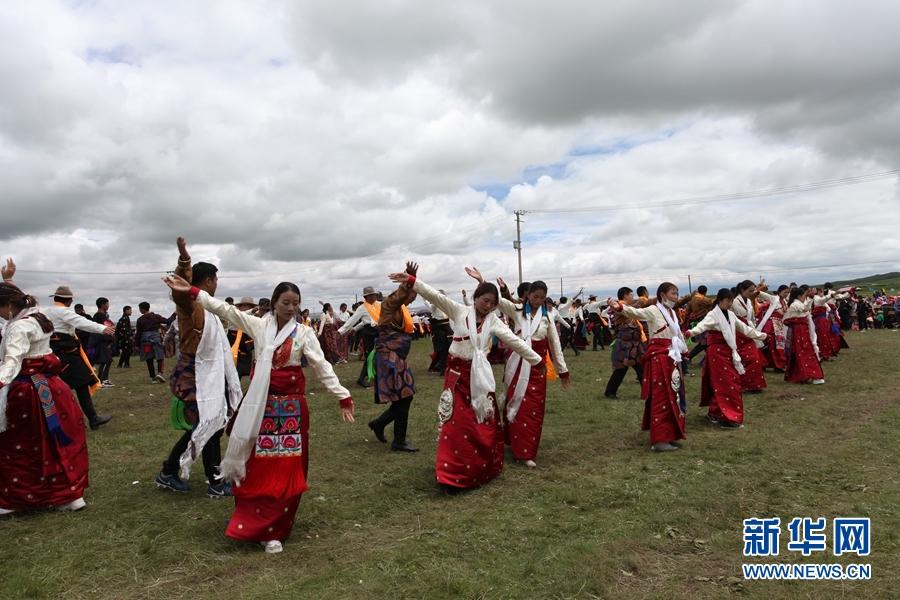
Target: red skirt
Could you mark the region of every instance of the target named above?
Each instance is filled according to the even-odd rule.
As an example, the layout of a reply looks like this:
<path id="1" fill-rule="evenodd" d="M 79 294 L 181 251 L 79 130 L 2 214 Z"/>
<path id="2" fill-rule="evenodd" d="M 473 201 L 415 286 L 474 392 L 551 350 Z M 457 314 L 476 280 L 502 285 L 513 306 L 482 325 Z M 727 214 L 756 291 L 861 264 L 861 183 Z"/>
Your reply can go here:
<path id="1" fill-rule="evenodd" d="M 709 415 L 719 420 L 725 420 L 735 423 L 742 423 L 744 416 L 741 381 L 740 376 L 733 364 L 731 348 L 727 345 L 720 331 L 709 331 L 707 335 L 707 357 L 702 369 L 701 396 L 700 406 L 709 406 Z"/>
<path id="2" fill-rule="evenodd" d="M 436 481 L 441 484 L 457 488 L 473 488 L 489 482 L 502 472 L 504 453 L 504 439 L 497 406 L 494 400 L 494 415 L 482 423 L 478 423 L 470 398 L 470 377 L 471 361 L 450 355 L 446 369 L 444 391 L 452 395 L 451 399 L 442 394 L 439 410 L 441 422 L 435 465 Z"/>
<path id="3" fill-rule="evenodd" d="M 506 443 L 510 445 L 513 456 L 518 460 L 532 460 L 536 457 L 541 438 L 545 409 L 547 378 L 546 364 L 543 360 L 540 364 L 531 367 L 529 379 L 525 394 L 514 420 L 510 422 L 507 411 L 504 415 Z M 548 341 L 544 340 L 532 341 L 532 349 L 541 356 L 545 356 L 548 348 Z M 506 392 L 507 408 L 512 397 L 519 377 L 522 362 Z"/>
<path id="4" fill-rule="evenodd" d="M 787 365 L 784 378 L 786 382 L 797 383 L 803 383 L 816 379 L 824 379 L 824 375 L 820 364 L 816 356 L 809 333 L 808 323 L 806 317 L 796 317 L 785 320 L 785 324 L 788 328 L 787 361 Z"/>
<path id="5" fill-rule="evenodd" d="M 673 372 L 680 365 L 675 365 L 668 355 L 671 339 L 654 338 L 649 342 L 642 358 L 643 367 L 642 398 L 646 401 L 642 421 L 642 429 L 650 431 L 650 444 L 671 442 L 676 440 L 685 439 L 685 417 L 679 403 L 679 395 L 683 393 L 683 380 L 679 391 L 672 389 Z"/>
<path id="6" fill-rule="evenodd" d="M 745 369 L 745 373 L 740 376 L 742 391 L 751 391 L 763 389 L 767 387 L 763 367 L 764 363 L 760 352 L 754 340 L 736 331 L 736 339 L 737 349 Z"/>
<path id="7" fill-rule="evenodd" d="M 820 358 L 825 359 L 831 358 L 837 355 L 839 350 L 839 345 L 835 347 L 832 334 L 831 321 L 828 319 L 826 307 L 816 307 L 812 309 L 813 321 L 815 326 Z"/>
<path id="8" fill-rule="evenodd" d="M 57 376 L 62 364 L 53 353 L 43 357 L 24 360 L 19 375 L 9 386 L 7 410 L 7 430 L 0 434 L 0 508 L 22 510 L 63 505 L 83 497 L 88 481 L 89 466 L 83 415 L 68 386 Z M 41 377 L 52 396 L 52 405 L 43 406 L 31 376 Z"/>
<path id="9" fill-rule="evenodd" d="M 305 381 L 302 369 L 298 366 L 272 369 L 268 400 L 256 447 L 246 465 L 246 477 L 239 486 L 234 486 L 235 509 L 226 530 L 226 536 L 243 541 L 255 541 L 286 540 L 290 535 L 301 496 L 307 490 L 309 423 L 309 415 L 305 392 Z"/>

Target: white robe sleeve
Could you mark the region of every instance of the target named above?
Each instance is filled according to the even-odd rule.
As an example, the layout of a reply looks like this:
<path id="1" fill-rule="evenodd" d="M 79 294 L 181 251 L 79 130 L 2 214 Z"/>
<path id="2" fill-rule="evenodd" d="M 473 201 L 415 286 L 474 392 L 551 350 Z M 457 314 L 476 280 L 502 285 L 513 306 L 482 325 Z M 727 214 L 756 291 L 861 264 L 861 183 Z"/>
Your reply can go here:
<path id="1" fill-rule="evenodd" d="M 467 307 L 452 300 L 418 279 L 416 279 L 412 289 L 415 291 L 427 301 L 438 307 L 452 319 L 458 319 L 468 313 Z"/>
<path id="2" fill-rule="evenodd" d="M 766 340 L 766 335 L 749 326 L 745 324 L 739 320 L 735 321 L 736 330 L 747 337 L 757 340 L 762 341 Z"/>
<path id="3" fill-rule="evenodd" d="M 0 384 L 5 385 L 10 384 L 20 372 L 23 359 L 27 355 L 31 345 L 31 338 L 35 333 L 34 328 L 41 326 L 33 319 L 28 318 L 15 322 L 6 329 L 6 351 L 0 363 Z"/>
<path id="4" fill-rule="evenodd" d="M 319 342 L 311 328 L 304 327 L 301 334 L 303 343 L 303 353 L 316 376 L 326 389 L 340 400 L 342 400 L 351 396 L 350 392 L 342 386 L 331 365 L 325 358 Z"/>
<path id="5" fill-rule="evenodd" d="M 252 338 L 262 340 L 265 336 L 265 323 L 263 318 L 254 316 L 241 311 L 234 306 L 209 295 L 206 291 L 200 290 L 196 300 L 203 308 L 223 319 L 231 325 L 239 329 L 250 332 Z"/>
<path id="6" fill-rule="evenodd" d="M 697 325 L 689 330 L 692 336 L 698 335 L 707 331 L 718 330 L 717 324 L 712 312 L 711 310 Z M 740 323 L 739 319 L 734 319 L 739 323 Z"/>
<path id="7" fill-rule="evenodd" d="M 520 355 L 528 362 L 533 365 L 539 364 L 542 359 L 531 347 L 531 346 L 513 333 L 503 322 L 498 319 L 494 319 L 491 329 L 491 333 L 502 341 L 511 349 Z"/>

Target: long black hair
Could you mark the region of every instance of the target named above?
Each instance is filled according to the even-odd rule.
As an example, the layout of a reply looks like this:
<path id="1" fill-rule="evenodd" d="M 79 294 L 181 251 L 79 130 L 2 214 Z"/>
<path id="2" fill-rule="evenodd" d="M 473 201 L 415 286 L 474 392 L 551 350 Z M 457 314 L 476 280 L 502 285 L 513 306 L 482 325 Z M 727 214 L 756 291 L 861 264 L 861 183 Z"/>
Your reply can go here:
<path id="1" fill-rule="evenodd" d="M 808 288 L 805 286 L 801 286 L 792 288 L 789 295 L 788 304 L 789 305 L 791 304 L 807 291 Z"/>
<path id="2" fill-rule="evenodd" d="M 37 301 L 33 296 L 26 294 L 14 284 L 6 282 L 0 282 L 0 306 L 11 306 L 17 313 L 25 309 L 37 306 Z M 43 314 L 35 313 L 31 316 L 40 324 L 41 328 L 44 333 L 51 333 L 53 330 L 53 326 L 49 320 Z"/>
<path id="3" fill-rule="evenodd" d="M 476 299 L 481 296 L 487 294 L 493 295 L 495 301 L 495 305 L 499 303 L 499 293 L 497 287 L 493 283 L 489 282 L 481 282 L 476 288 L 473 294 L 473 299 Z"/>
<path id="4" fill-rule="evenodd" d="M 677 289 L 677 287 L 674 283 L 670 282 L 664 282 L 659 285 L 656 293 L 657 299 L 662 303 L 662 298 L 664 294 L 668 293 L 671 289 Z"/>

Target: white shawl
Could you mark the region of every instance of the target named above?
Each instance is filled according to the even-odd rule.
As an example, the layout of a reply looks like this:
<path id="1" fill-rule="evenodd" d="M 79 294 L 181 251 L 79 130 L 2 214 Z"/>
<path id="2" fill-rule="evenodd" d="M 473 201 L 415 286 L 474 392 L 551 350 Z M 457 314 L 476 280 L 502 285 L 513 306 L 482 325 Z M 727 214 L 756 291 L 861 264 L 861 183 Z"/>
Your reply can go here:
<path id="1" fill-rule="evenodd" d="M 737 372 L 741 375 L 745 374 L 745 370 L 740 356 L 737 350 L 736 337 L 736 316 L 729 318 L 717 304 L 710 313 L 723 337 L 732 352 L 732 361 Z"/>
<path id="2" fill-rule="evenodd" d="M 290 321 L 277 331 L 277 320 L 271 312 L 264 317 L 265 332 L 263 340 L 255 339 L 257 356 L 253 378 L 242 402 L 230 434 L 228 446 L 220 468 L 221 476 L 239 486 L 246 475 L 246 463 L 254 449 L 265 410 L 271 376 L 273 353 L 296 331 L 298 324 L 294 321 Z"/>
<path id="3" fill-rule="evenodd" d="M 241 399 L 242 393 L 240 379 L 236 370 L 230 345 L 220 319 L 215 314 L 204 310 L 204 327 L 195 356 L 195 368 L 196 398 L 199 416 L 199 421 L 192 434 L 190 443 L 180 458 L 180 475 L 184 480 L 189 478 L 192 465 L 207 443 L 215 433 L 224 427 L 227 421 L 228 407 L 236 409 Z"/>
<path id="4" fill-rule="evenodd" d="M 504 376 L 505 392 L 509 389 L 517 369 L 519 369 L 519 375 L 511 398 L 504 399 L 508 404 L 506 414 L 509 422 L 514 422 L 516 416 L 526 392 L 532 366 L 528 361 L 524 361 L 518 353 L 512 351 L 506 363 Z M 522 324 L 520 336 L 526 343 L 530 344 L 532 338 L 538 330 L 545 315 L 543 309 L 539 309 L 536 315 L 530 314 L 524 311 L 530 311 L 530 304 L 526 303 L 521 314 L 516 316 L 521 319 Z"/>
<path id="5" fill-rule="evenodd" d="M 496 384 L 492 368 L 483 349 L 491 335 L 491 330 L 495 317 L 493 311 L 483 319 L 481 332 L 478 334 L 476 322 L 477 316 L 474 305 L 472 306 L 466 318 L 470 341 L 473 346 L 473 354 L 470 372 L 470 389 L 471 403 L 476 415 L 477 422 L 482 423 L 493 416 L 494 410 L 493 403 L 489 395 L 495 392 Z"/>
<path id="6" fill-rule="evenodd" d="M 662 306 L 661 303 L 657 303 L 656 306 L 664 318 L 673 333 L 672 342 L 669 350 L 668 355 L 676 365 L 680 365 L 682 360 L 682 355 L 688 351 L 688 348 L 682 334 L 671 308 Z"/>

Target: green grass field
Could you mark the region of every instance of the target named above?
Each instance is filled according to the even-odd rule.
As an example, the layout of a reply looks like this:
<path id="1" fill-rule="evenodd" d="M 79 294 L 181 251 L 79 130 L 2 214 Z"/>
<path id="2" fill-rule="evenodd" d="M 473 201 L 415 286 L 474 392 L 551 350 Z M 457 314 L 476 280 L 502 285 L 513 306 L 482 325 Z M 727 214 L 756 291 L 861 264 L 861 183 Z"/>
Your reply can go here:
<path id="1" fill-rule="evenodd" d="M 767 598 L 900 598 L 900 474 L 896 468 L 900 443 L 900 332 L 872 331 L 848 335 L 852 349 L 825 366 L 827 382 L 824 386 L 787 385 L 774 373 L 764 394 L 746 397 L 746 428 L 729 432 L 705 425 L 704 410 L 697 407 L 699 375 L 689 379 L 688 438 L 682 451 L 659 456 L 648 451 L 646 434 L 640 431 L 639 387 L 629 375 L 616 402 L 600 397 L 610 370 L 608 350 L 568 357 L 574 384 L 568 392 L 552 384 L 537 471 L 508 463 L 504 473 L 486 488 L 450 498 L 439 493 L 432 479 L 440 378 L 425 372 L 429 341 L 417 342 L 412 352 L 420 390 L 412 410 L 410 440 L 423 448 L 416 455 L 396 454 L 373 439 L 365 423 L 378 412 L 369 392 L 356 388 L 357 424 L 341 424 L 337 403 L 316 383 L 311 386 L 311 490 L 303 497 L 294 531 L 281 555 L 266 555 L 256 546 L 232 542 L 222 535 L 233 502 L 207 500 L 201 467 L 194 469 L 191 494 L 178 495 L 157 490 L 152 481 L 177 434 L 167 426 L 167 386 L 149 384 L 142 363 L 127 371 L 112 369 L 116 387 L 95 396 L 101 412 L 115 415 L 110 425 L 89 434 L 92 467 L 87 509 L 75 514 L 37 513 L 0 519 L 0 598 Z M 766 562 L 864 562 L 873 565 L 870 582 L 754 582 L 741 579 L 743 518 L 777 516 L 783 520 L 782 554 Z M 786 551 L 786 522 L 797 516 L 833 517 L 871 516 L 873 554 L 865 559 L 832 556 L 830 550 L 807 559 Z M 354 382 L 359 363 L 338 367 L 342 382 Z"/>

